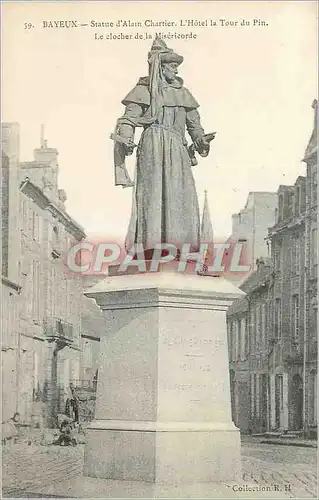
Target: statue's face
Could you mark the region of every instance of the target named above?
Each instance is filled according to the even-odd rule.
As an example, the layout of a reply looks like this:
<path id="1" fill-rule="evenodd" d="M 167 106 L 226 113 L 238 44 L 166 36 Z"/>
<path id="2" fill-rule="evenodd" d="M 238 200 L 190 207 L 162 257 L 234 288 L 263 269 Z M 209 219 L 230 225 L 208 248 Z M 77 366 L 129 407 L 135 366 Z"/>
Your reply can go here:
<path id="1" fill-rule="evenodd" d="M 178 65 L 179 64 L 171 62 L 173 63 L 163 63 L 162 67 L 163 75 L 167 82 L 169 83 L 173 82 L 176 78 L 176 76 L 178 73 Z"/>

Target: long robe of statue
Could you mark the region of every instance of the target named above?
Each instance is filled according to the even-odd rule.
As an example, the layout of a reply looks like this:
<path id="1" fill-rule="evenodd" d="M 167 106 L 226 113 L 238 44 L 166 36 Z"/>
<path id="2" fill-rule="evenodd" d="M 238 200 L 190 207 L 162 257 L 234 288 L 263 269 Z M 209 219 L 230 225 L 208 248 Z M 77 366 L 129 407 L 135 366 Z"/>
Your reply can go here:
<path id="1" fill-rule="evenodd" d="M 137 84 L 122 101 L 125 106 L 125 113 L 117 122 L 116 133 L 123 141 L 120 147 L 124 148 L 124 155 L 133 154 L 135 127 L 144 127 L 137 149 L 136 177 L 134 189 L 132 213 L 126 240 L 126 248 L 130 248 L 136 243 L 142 244 L 145 250 L 154 249 L 156 244 L 165 242 L 174 244 L 178 247 L 185 243 L 190 244 L 193 251 L 199 248 L 200 232 L 199 206 L 194 179 L 191 167 L 191 160 L 185 134 L 187 129 L 197 151 L 203 156 L 207 156 L 210 144 L 206 141 L 198 110 L 199 105 L 190 92 L 184 87 L 182 79 L 177 76 L 177 68 L 183 62 L 183 57 L 170 50 L 162 40 L 157 38 L 154 42 L 148 57 L 149 69 L 149 76 L 140 78 Z M 122 176 L 120 180 L 116 179 L 116 184 L 129 185 L 129 181 Z"/>

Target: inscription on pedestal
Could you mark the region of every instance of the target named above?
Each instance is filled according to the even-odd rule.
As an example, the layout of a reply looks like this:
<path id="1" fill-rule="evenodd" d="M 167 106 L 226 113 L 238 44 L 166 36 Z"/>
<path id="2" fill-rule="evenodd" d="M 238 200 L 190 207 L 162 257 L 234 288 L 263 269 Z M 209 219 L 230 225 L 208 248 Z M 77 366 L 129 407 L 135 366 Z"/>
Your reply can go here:
<path id="1" fill-rule="evenodd" d="M 219 365 L 224 356 L 219 354 L 224 352 L 227 347 L 224 340 L 207 336 L 207 331 L 201 334 L 200 330 L 197 335 L 173 335 L 165 334 L 162 339 L 163 360 L 161 376 L 162 380 L 161 386 L 163 390 L 162 395 L 163 399 L 170 408 L 170 414 L 178 419 L 201 420 L 206 420 L 212 417 L 223 404 L 223 396 L 226 387 Z M 183 415 L 180 409 L 183 408 Z"/>
<path id="2" fill-rule="evenodd" d="M 209 346 L 215 349 L 219 349 L 221 347 L 225 346 L 225 342 L 222 340 L 209 338 L 191 337 L 186 337 L 182 336 L 169 337 L 165 336 L 163 339 L 163 344 L 169 346 L 173 346 L 177 345 L 181 347 L 187 347 L 187 346 L 191 347 L 196 346 L 198 347 Z"/>

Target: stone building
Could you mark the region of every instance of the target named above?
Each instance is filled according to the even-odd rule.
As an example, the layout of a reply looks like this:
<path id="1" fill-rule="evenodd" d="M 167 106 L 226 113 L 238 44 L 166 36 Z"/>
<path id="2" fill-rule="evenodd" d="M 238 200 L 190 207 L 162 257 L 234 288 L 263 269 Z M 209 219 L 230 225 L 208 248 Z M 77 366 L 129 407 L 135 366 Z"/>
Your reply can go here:
<path id="1" fill-rule="evenodd" d="M 317 429 L 317 407 L 318 403 L 317 394 L 317 380 L 318 342 L 318 243 L 317 221 L 318 207 L 317 201 L 318 199 L 318 186 L 317 177 L 318 173 L 317 142 L 318 132 L 317 128 L 318 122 L 318 104 L 316 99 L 313 103 L 314 115 L 314 121 L 313 130 L 303 160 L 306 165 L 306 176 L 307 180 L 306 189 L 306 205 L 305 238 L 306 243 L 305 254 L 305 273 L 306 277 L 305 304 L 306 314 L 305 329 L 307 333 L 304 339 L 305 345 L 304 370 L 306 375 L 305 380 L 305 393 L 309 396 L 304 399 L 304 408 L 305 428 L 308 433 L 312 433 L 313 430 Z"/>
<path id="2" fill-rule="evenodd" d="M 82 299 L 82 285 L 80 277 L 68 276 L 65 270 L 64 256 L 67 249 L 85 237 L 83 230 L 68 215 L 61 204 L 50 199 L 49 192 L 45 195 L 41 188 L 31 182 L 30 164 L 21 164 L 21 173 L 22 179 L 20 191 L 21 226 L 21 238 L 20 273 L 21 297 L 20 320 L 22 357 L 20 361 L 23 382 L 20 386 L 20 412 L 25 419 L 32 411 L 33 403 L 37 401 L 47 402 L 54 416 L 59 409 L 59 402 L 63 403 L 64 395 L 59 393 L 68 387 L 70 379 L 78 379 L 80 371 L 81 307 Z M 41 164 L 34 164 L 31 168 L 37 168 L 41 169 Z M 29 394 L 33 394 L 32 400 Z"/>
<path id="3" fill-rule="evenodd" d="M 52 421 L 57 412 L 63 410 L 71 381 L 79 381 L 84 374 L 83 361 L 83 339 L 82 320 L 85 326 L 85 316 L 90 315 L 90 331 L 93 338 L 99 326 L 94 325 L 95 316 L 99 320 L 99 312 L 97 306 L 84 296 L 82 277 L 71 275 L 67 272 L 65 258 L 67 250 L 86 236 L 82 227 L 72 219 L 65 209 L 66 196 L 64 191 L 58 188 L 58 151 L 49 147 L 42 138 L 40 148 L 34 149 L 34 160 L 30 162 L 19 162 L 19 127 L 15 124 L 4 124 L 2 138 L 2 237 L 2 308 L 1 313 L 3 328 L 2 357 L 3 397 L 4 417 L 9 418 L 18 410 L 23 421 L 29 421 L 33 415 Z"/>
<path id="4" fill-rule="evenodd" d="M 249 346 L 249 362 L 243 365 L 229 361 L 236 380 L 236 372 L 241 366 L 245 368 L 245 380 L 249 379 L 249 395 L 250 399 L 249 428 L 250 432 L 262 432 L 274 430 L 302 431 L 309 435 L 316 432 L 317 416 L 317 254 L 317 154 L 316 135 L 317 119 L 304 159 L 307 165 L 306 177 L 299 176 L 293 186 L 280 186 L 277 193 L 278 201 L 275 224 L 268 229 L 268 238 L 271 250 L 271 260 L 262 258 L 257 260 L 257 269 L 239 287 L 247 293 L 247 311 L 239 313 L 235 302 L 228 312 L 230 344 L 236 340 L 232 325 L 241 321 L 241 315 L 245 313 L 248 326 Z M 235 383 L 233 401 L 235 407 L 238 397 Z M 241 428 L 242 423 L 239 415 L 237 422 Z M 237 404 L 237 414 L 240 409 Z"/>
<path id="5" fill-rule="evenodd" d="M 272 350 L 270 358 L 271 386 L 275 405 L 271 405 L 270 422 L 270 428 L 301 430 L 303 426 L 303 364 L 305 329 L 306 314 L 305 293 L 306 280 L 305 271 L 305 229 L 306 207 L 306 177 L 299 177 L 294 186 L 280 186 L 278 192 L 278 214 L 276 224 L 268 230 L 272 251 L 272 266 L 273 272 L 271 288 L 271 295 L 273 318 L 272 327 L 269 333 L 269 340 L 272 346 Z"/>
<path id="6" fill-rule="evenodd" d="M 270 259 L 259 258 L 257 262 L 257 268 L 239 287 L 246 293 L 246 297 L 234 302 L 227 313 L 231 389 L 233 419 L 236 425 L 244 432 L 265 432 L 268 428 L 269 380 L 268 381 L 269 367 L 268 327 L 269 321 L 269 287 Z"/>
<path id="7" fill-rule="evenodd" d="M 249 349 L 248 326 L 248 302 L 246 296 L 234 302 L 229 308 L 227 312 L 228 343 L 229 355 L 230 382 L 231 394 L 231 401 L 232 417 L 234 424 L 244 432 L 248 432 L 250 427 L 250 402 L 249 398 L 250 390 L 249 367 Z"/>
<path id="8" fill-rule="evenodd" d="M 3 124 L 1 138 L 1 149 L 2 153 L 1 170 L 1 295 L 0 305 L 1 309 L 1 329 L 2 333 L 1 344 L 2 396 L 2 420 L 10 419 L 18 409 L 18 399 L 17 388 L 19 381 L 19 376 L 17 368 L 17 363 L 19 348 L 19 319 L 18 308 L 20 288 L 18 281 L 18 271 L 17 256 L 19 249 L 19 235 L 17 230 L 19 217 L 17 200 L 19 189 L 19 124 Z"/>
<path id="9" fill-rule="evenodd" d="M 81 364 L 80 383 L 82 386 L 95 389 L 99 365 L 99 359 L 100 339 L 105 331 L 106 325 L 106 321 L 105 316 L 97 305 L 94 299 L 86 298 L 83 294 L 82 319 L 81 342 L 82 343 L 81 354 Z M 91 276 L 87 275 L 82 277 L 83 292 L 105 277 L 99 276 Z"/>

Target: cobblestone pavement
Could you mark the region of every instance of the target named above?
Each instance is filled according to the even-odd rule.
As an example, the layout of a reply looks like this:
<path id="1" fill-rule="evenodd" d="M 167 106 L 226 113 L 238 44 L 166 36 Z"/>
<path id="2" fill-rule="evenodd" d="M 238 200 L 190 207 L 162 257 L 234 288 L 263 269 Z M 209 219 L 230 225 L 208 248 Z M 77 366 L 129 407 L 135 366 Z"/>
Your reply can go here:
<path id="1" fill-rule="evenodd" d="M 242 483 L 224 485 L 233 498 L 273 498 L 272 494 L 261 496 L 260 490 L 267 488 L 273 491 L 282 491 L 281 495 L 277 494 L 276 498 L 317 498 L 317 450 L 313 448 L 307 448 L 261 444 L 250 438 L 245 438 L 242 444 L 243 478 Z M 15 445 L 3 448 L 3 471 L 2 475 L 3 497 L 54 497 L 61 498 L 68 493 L 61 490 L 62 483 L 72 480 L 81 481 L 83 462 L 84 446 L 71 447 L 23 445 Z M 70 492 L 69 496 L 79 496 Z M 227 498 L 224 496 L 219 494 L 219 498 Z"/>
<path id="2" fill-rule="evenodd" d="M 34 492 L 39 488 L 58 482 L 64 481 L 68 479 L 82 474 L 84 445 L 80 445 L 76 447 L 46 446 L 41 446 L 33 445 L 29 446 L 22 444 L 3 448 L 2 459 L 2 480 L 3 496 L 17 497 L 24 492 Z"/>
<path id="3" fill-rule="evenodd" d="M 247 483 L 259 485 L 279 485 L 280 489 L 286 490 L 286 496 L 292 498 L 317 498 L 317 448 L 312 448 L 267 444 L 261 444 L 250 438 L 242 439 L 243 483 Z"/>

